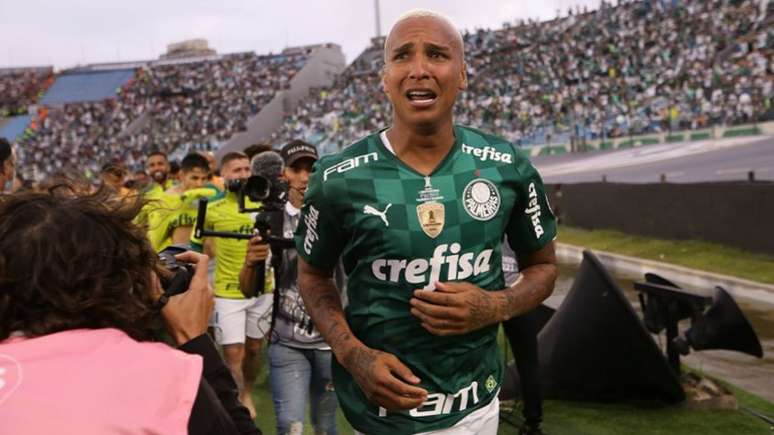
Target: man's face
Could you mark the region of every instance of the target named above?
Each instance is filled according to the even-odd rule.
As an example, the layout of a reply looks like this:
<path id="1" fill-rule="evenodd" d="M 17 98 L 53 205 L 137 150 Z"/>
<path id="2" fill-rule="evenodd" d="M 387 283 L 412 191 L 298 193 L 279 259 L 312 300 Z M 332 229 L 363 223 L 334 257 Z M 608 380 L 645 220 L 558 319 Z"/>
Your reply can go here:
<path id="1" fill-rule="evenodd" d="M 396 25 L 385 44 L 385 64 L 382 81 L 384 90 L 392 104 L 396 120 L 411 126 L 434 128 L 444 122 L 451 122 L 453 107 L 458 93 L 466 88 L 467 82 L 463 59 L 463 51 L 458 34 L 447 22 L 435 17 L 418 17 L 404 20 Z"/>
<path id="2" fill-rule="evenodd" d="M 183 190 L 187 190 L 199 188 L 203 187 L 206 183 L 208 178 L 208 171 L 198 167 L 194 167 L 187 171 L 181 170 L 180 180 Z"/>
<path id="3" fill-rule="evenodd" d="M 250 164 L 249 159 L 243 159 L 239 159 L 231 160 L 222 166 L 221 171 L 221 175 L 225 181 L 241 179 L 244 180 L 248 178 L 251 174 L 250 169 Z"/>
<path id="4" fill-rule="evenodd" d="M 15 175 L 15 166 L 16 160 L 15 149 L 13 149 L 11 154 L 5 161 L 2 165 L 0 177 L 3 181 L 3 185 L 7 180 L 13 180 Z M 0 183 L 0 192 L 4 186 Z"/>
<path id="5" fill-rule="evenodd" d="M 151 178 L 158 182 L 162 182 L 166 180 L 170 169 L 167 159 L 163 156 L 159 155 L 154 155 L 149 157 L 146 164 L 148 172 Z"/>
<path id="6" fill-rule="evenodd" d="M 288 182 L 292 195 L 298 194 L 302 200 L 306 191 L 314 162 L 313 158 L 302 158 L 294 162 L 292 166 L 285 166 L 283 173 L 284 177 Z"/>

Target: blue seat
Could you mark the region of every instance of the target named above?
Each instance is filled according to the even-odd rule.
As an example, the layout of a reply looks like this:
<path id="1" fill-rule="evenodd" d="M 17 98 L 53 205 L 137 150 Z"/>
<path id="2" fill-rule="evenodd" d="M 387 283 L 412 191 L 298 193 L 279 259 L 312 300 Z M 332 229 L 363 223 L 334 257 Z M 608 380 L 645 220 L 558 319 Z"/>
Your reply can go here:
<path id="1" fill-rule="evenodd" d="M 78 72 L 66 73 L 58 78 L 45 94 L 41 101 L 43 105 L 72 103 L 105 100 L 116 96 L 116 91 L 133 77 L 135 71 L 131 69 L 90 72 Z"/>
<path id="2" fill-rule="evenodd" d="M 29 124 L 32 118 L 28 114 L 9 118 L 0 123 L 0 136 L 12 141 L 22 134 Z"/>

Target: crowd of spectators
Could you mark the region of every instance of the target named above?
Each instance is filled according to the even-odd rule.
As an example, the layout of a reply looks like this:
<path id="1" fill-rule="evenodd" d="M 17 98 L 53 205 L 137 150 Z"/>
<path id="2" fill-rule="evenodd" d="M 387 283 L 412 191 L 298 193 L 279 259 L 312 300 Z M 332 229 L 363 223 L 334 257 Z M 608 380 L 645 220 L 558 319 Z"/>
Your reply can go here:
<path id="1" fill-rule="evenodd" d="M 50 68 L 26 68 L 24 69 L 5 71 L 0 71 L 0 118 L 27 114 L 28 107 L 36 102 L 41 94 L 53 81 L 53 70 Z"/>
<path id="2" fill-rule="evenodd" d="M 303 67 L 307 54 L 258 56 L 252 53 L 241 53 L 204 61 L 158 65 L 138 69 L 132 79 L 119 89 L 115 98 L 102 101 L 67 104 L 62 107 L 40 109 L 33 124 L 20 140 L 20 157 L 24 164 L 26 178 L 41 179 L 69 168 L 78 168 L 88 177 L 94 176 L 106 160 L 120 159 L 130 168 L 141 166 L 143 157 L 155 148 L 169 154 L 182 145 L 191 145 L 201 149 L 213 149 L 236 133 L 245 130 L 248 119 L 269 102 L 277 91 L 287 88 L 291 79 Z"/>
<path id="3" fill-rule="evenodd" d="M 492 131 L 520 145 L 569 141 L 571 137 L 588 140 L 770 120 L 774 118 L 774 63 L 774 29 L 771 12 L 772 3 L 765 0 L 686 0 L 678 1 L 621 1 L 614 5 L 603 1 L 596 11 L 572 9 L 564 16 L 546 22 L 522 21 L 498 31 L 480 30 L 464 34 L 470 84 L 457 107 L 456 122 Z M 379 77 L 383 39 L 374 39 L 373 43 L 330 88 L 317 90 L 292 114 L 273 140 L 280 143 L 300 136 L 319 144 L 323 151 L 335 150 L 372 131 L 389 125 L 389 107 L 380 88 Z"/>

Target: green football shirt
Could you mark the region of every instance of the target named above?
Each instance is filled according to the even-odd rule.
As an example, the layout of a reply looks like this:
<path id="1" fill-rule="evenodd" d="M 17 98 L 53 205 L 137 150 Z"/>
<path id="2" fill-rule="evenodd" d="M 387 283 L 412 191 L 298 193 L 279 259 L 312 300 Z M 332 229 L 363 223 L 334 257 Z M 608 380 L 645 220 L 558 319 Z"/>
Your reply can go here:
<path id="1" fill-rule="evenodd" d="M 346 318 L 355 335 L 368 346 L 394 354 L 416 374 L 429 393 L 427 401 L 415 410 L 392 413 L 370 403 L 348 373 L 334 360 L 333 377 L 340 404 L 348 420 L 358 430 L 368 434 L 425 432 L 449 427 L 473 411 L 487 405 L 498 393 L 503 367 L 496 342 L 497 324 L 463 335 L 441 337 L 430 334 L 410 312 L 409 301 L 415 288 L 433 289 L 434 282 L 467 281 L 492 292 L 504 289 L 500 245 L 505 233 L 518 253 L 536 252 L 554 239 L 557 227 L 537 171 L 520 151 L 505 140 L 460 126 L 454 128 L 456 141 L 449 153 L 428 177 L 402 163 L 393 153 L 384 133 L 372 134 L 335 155 L 324 157 L 314 166 L 295 239 L 299 255 L 316 268 L 331 270 L 341 256 L 348 277 Z"/>

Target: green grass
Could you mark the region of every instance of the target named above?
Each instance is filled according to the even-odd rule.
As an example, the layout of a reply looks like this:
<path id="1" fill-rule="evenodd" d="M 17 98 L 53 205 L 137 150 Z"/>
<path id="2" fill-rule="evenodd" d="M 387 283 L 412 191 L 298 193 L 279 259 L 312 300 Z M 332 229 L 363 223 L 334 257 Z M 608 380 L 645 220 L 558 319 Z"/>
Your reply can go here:
<path id="1" fill-rule="evenodd" d="M 638 257 L 711 272 L 729 275 L 764 283 L 774 284 L 774 256 L 752 253 L 738 249 L 707 242 L 691 240 L 681 241 L 656 239 L 626 234 L 610 230 L 586 230 L 562 226 L 557 241 L 574 245 L 631 256 Z"/>
<path id="2" fill-rule="evenodd" d="M 600 151 L 601 150 L 612 149 L 614 148 L 613 142 L 601 142 L 599 146 Z"/>
<path id="3" fill-rule="evenodd" d="M 740 411 L 702 411 L 690 410 L 680 406 L 672 406 L 657 408 L 618 403 L 605 404 L 547 400 L 544 404 L 544 430 L 553 435 L 617 435 L 686 434 L 709 435 L 740 434 L 771 434 L 769 427 L 762 420 Z M 265 359 L 261 374 L 255 386 L 253 396 L 257 411 L 256 425 L 266 434 L 274 434 L 276 430 L 276 420 L 271 396 Z M 741 407 L 747 407 L 774 418 L 774 404 L 736 387 L 724 384 L 733 391 Z M 499 435 L 514 435 L 519 432 L 509 421 L 519 425 L 522 421 L 519 409 L 514 412 L 513 403 L 505 402 L 501 408 Z M 354 431 L 338 410 L 337 417 L 339 434 L 351 435 Z M 498 343 L 508 359 L 512 358 L 501 329 L 498 335 Z M 305 435 L 314 435 L 308 417 L 303 429 Z"/>
<path id="4" fill-rule="evenodd" d="M 698 132 L 696 133 L 692 133 L 690 136 L 690 140 L 693 141 L 706 140 L 711 139 L 712 136 L 710 132 Z"/>
<path id="5" fill-rule="evenodd" d="M 646 138 L 642 138 L 637 141 L 642 146 L 659 144 L 660 142 L 659 138 L 649 137 L 644 137 Z"/>
<path id="6" fill-rule="evenodd" d="M 666 137 L 666 142 L 669 143 L 680 142 L 684 141 L 684 137 L 682 134 L 678 134 L 676 135 L 670 135 Z"/>
<path id="7" fill-rule="evenodd" d="M 752 127 L 736 129 L 729 129 L 724 132 L 723 137 L 725 138 L 745 136 L 756 135 L 762 134 L 760 130 L 756 125 L 756 127 Z"/>

